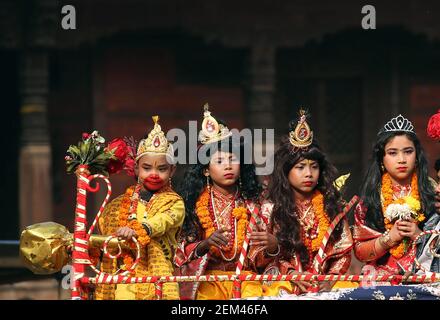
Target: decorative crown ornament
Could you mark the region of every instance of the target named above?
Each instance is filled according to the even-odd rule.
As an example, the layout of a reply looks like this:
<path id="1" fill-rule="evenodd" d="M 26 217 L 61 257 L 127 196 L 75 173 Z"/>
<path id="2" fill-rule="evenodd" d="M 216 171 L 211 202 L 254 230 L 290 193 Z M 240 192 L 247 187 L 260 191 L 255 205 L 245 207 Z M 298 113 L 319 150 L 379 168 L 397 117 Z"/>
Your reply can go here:
<path id="1" fill-rule="evenodd" d="M 202 122 L 202 127 L 199 133 L 199 140 L 203 145 L 219 141 L 232 136 L 232 134 L 227 127 L 223 125 L 218 123 L 217 120 L 210 114 L 208 102 L 204 106 L 204 118 Z"/>
<path id="2" fill-rule="evenodd" d="M 305 148 L 311 145 L 313 141 L 313 132 L 308 124 L 306 120 L 306 111 L 300 108 L 299 115 L 299 119 L 297 124 L 294 130 L 289 132 L 289 138 L 290 142 L 294 147 L 301 148 Z"/>
<path id="3" fill-rule="evenodd" d="M 393 118 L 385 124 L 380 133 L 389 132 L 395 132 L 399 131 L 410 132 L 415 133 L 414 128 L 411 122 L 400 114 L 397 117 Z"/>
<path id="4" fill-rule="evenodd" d="M 151 130 L 146 139 L 142 139 L 139 144 L 137 151 L 136 157 L 136 161 L 140 159 L 144 154 L 151 153 L 161 155 L 166 155 L 171 157 L 171 160 L 174 156 L 174 152 L 172 144 L 168 142 L 164 133 L 161 128 L 162 127 L 158 124 L 159 118 L 157 115 L 152 117 L 154 124 L 154 128 Z"/>

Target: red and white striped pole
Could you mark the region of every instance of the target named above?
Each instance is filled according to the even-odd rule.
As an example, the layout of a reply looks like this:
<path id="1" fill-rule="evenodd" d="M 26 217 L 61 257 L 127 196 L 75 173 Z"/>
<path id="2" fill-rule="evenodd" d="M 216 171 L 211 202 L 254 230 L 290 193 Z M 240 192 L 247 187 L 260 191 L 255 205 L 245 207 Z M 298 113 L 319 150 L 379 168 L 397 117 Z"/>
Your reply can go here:
<path id="1" fill-rule="evenodd" d="M 84 278 L 85 265 L 89 263 L 88 248 L 88 243 L 86 237 L 86 227 L 87 223 L 86 216 L 86 196 L 89 185 L 89 178 L 88 180 L 89 173 L 87 165 L 80 165 L 76 171 L 77 177 L 77 191 L 75 215 L 74 230 L 74 243 L 72 253 L 72 268 L 73 266 L 71 282 L 71 300 L 78 300 L 83 299 L 81 285 L 81 278 Z"/>
<path id="2" fill-rule="evenodd" d="M 236 276 L 240 275 L 242 270 L 245 263 L 245 260 L 247 256 L 247 251 L 249 243 L 249 239 L 251 234 L 253 230 L 256 225 L 256 219 L 255 217 L 258 213 L 258 207 L 253 203 L 254 207 L 251 211 L 250 219 L 247 228 L 245 237 L 240 253 L 239 259 L 237 263 L 236 272 Z M 241 298 L 241 282 L 238 277 L 234 280 L 232 292 L 234 298 Z"/>
<path id="3" fill-rule="evenodd" d="M 81 279 L 84 277 L 85 267 L 91 264 L 88 251 L 88 241 L 94 229 L 101 214 L 111 195 L 111 184 L 108 178 L 102 175 L 95 175 L 91 176 L 87 165 L 80 165 L 76 171 L 77 179 L 77 191 L 75 215 L 74 230 L 74 242 L 72 254 L 72 265 L 73 269 L 72 273 L 71 286 L 72 291 L 71 296 L 72 300 L 84 299 L 81 284 Z M 86 211 L 87 195 L 87 191 L 96 192 L 100 189 L 98 183 L 95 189 L 90 187 L 90 181 L 96 178 L 101 178 L 105 180 L 108 188 L 106 197 L 99 210 L 88 233 L 86 233 L 87 225 Z"/>
<path id="4" fill-rule="evenodd" d="M 162 300 L 163 292 L 163 282 L 158 281 L 160 282 L 154 282 L 155 288 L 155 294 L 156 300 Z"/>
<path id="5" fill-rule="evenodd" d="M 328 228 L 324 236 L 321 244 L 317 254 L 315 257 L 316 262 L 314 265 L 314 271 L 317 275 L 320 271 L 318 267 L 322 265 L 324 259 L 323 258 L 325 251 L 325 249 L 332 233 L 338 224 L 358 201 L 359 197 L 355 195 L 352 198 L 346 205 L 341 213 L 339 213 L 331 223 Z"/>

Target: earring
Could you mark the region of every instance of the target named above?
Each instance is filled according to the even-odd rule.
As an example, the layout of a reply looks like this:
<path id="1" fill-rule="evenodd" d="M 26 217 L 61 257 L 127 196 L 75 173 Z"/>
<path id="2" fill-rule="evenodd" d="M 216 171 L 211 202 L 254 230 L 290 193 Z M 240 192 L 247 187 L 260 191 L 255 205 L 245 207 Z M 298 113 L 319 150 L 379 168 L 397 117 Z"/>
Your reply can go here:
<path id="1" fill-rule="evenodd" d="M 381 171 L 384 172 L 385 172 L 385 168 L 382 162 L 381 167 Z"/>
<path id="2" fill-rule="evenodd" d="M 172 189 L 172 179 L 173 178 L 169 177 L 169 185 Z"/>
<path id="3" fill-rule="evenodd" d="M 242 190 L 242 184 L 241 177 L 239 177 L 239 189 Z"/>
<path id="4" fill-rule="evenodd" d="M 211 188 L 209 179 L 209 175 L 206 175 L 206 186 L 209 193 L 211 192 Z"/>

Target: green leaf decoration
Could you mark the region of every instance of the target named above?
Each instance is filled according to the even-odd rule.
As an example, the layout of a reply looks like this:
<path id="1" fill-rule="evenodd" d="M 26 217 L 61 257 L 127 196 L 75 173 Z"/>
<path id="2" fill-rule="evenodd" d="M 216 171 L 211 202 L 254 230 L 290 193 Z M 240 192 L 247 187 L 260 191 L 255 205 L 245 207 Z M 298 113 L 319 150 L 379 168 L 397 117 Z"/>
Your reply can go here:
<path id="1" fill-rule="evenodd" d="M 88 138 L 79 141 L 77 145 L 70 145 L 67 150 L 67 154 L 65 158 L 66 162 L 66 170 L 68 174 L 74 174 L 79 165 L 87 165 L 89 170 L 93 174 L 102 174 L 108 176 L 107 166 L 111 159 L 116 159 L 114 155 L 115 150 L 106 150 L 105 139 L 99 135 L 98 131 L 93 131 L 93 133 L 88 135 Z"/>

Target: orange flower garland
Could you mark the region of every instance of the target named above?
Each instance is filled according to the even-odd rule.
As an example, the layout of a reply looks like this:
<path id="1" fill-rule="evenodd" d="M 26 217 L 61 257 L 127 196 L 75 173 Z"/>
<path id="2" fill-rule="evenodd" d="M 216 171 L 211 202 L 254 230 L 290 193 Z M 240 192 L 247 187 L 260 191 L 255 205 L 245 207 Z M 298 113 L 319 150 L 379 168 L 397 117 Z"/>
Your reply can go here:
<path id="1" fill-rule="evenodd" d="M 330 220 L 324 209 L 324 197 L 320 191 L 316 190 L 313 195 L 312 200 L 312 207 L 315 214 L 315 219 L 318 223 L 318 235 L 315 239 L 311 239 L 304 234 L 303 239 L 304 243 L 310 252 L 314 252 L 318 250 L 322 243 L 324 236 L 328 229 L 330 224 Z"/>
<path id="2" fill-rule="evenodd" d="M 119 212 L 119 226 L 122 227 L 127 226 L 135 231 L 137 235 L 137 239 L 142 247 L 147 246 L 150 242 L 150 238 L 146 231 L 136 218 L 128 220 L 128 217 L 132 214 L 136 215 L 139 194 L 139 190 L 134 190 L 134 186 L 128 188 L 121 203 L 121 206 Z"/>
<path id="3" fill-rule="evenodd" d="M 210 212 L 209 207 L 210 195 L 206 188 L 200 196 L 196 204 L 196 213 L 203 228 L 205 232 L 205 239 L 209 238 L 215 231 L 216 229 L 213 219 Z M 243 244 L 246 232 L 248 221 L 247 209 L 243 207 L 237 207 L 232 210 L 232 216 L 236 219 L 237 227 L 237 235 L 236 233 L 237 241 L 236 249 L 240 250 Z M 210 249 L 212 253 L 218 257 L 221 257 L 221 251 L 216 247 L 211 247 Z M 230 253 L 234 250 L 234 246 L 227 245 L 222 251 L 226 253 Z"/>
<path id="4" fill-rule="evenodd" d="M 143 249 L 149 244 L 151 239 L 144 228 L 139 222 L 136 218 L 129 220 L 129 216 L 132 215 L 136 216 L 137 212 L 137 207 L 139 196 L 139 192 L 140 186 L 135 187 L 131 185 L 126 191 L 120 205 L 119 212 L 119 226 L 124 227 L 126 226 L 132 229 L 136 232 L 138 242 Z M 124 268 L 122 269 L 128 270 L 133 263 L 134 260 L 129 252 L 125 252 L 123 254 Z M 132 242 L 129 244 L 134 247 Z"/>
<path id="5" fill-rule="evenodd" d="M 248 220 L 247 209 L 244 207 L 237 207 L 233 209 L 232 214 L 235 218 L 237 221 L 237 236 L 236 234 L 237 240 L 237 250 L 241 250 L 244 240 L 245 237 L 248 224 Z"/>
<path id="6" fill-rule="evenodd" d="M 124 270 L 129 270 L 133 264 L 134 263 L 134 259 L 133 258 L 130 254 L 130 253 L 125 252 L 127 253 L 123 253 L 123 263 L 124 265 L 120 268 Z"/>
<path id="7" fill-rule="evenodd" d="M 196 203 L 196 212 L 203 229 L 205 230 L 205 238 L 209 238 L 209 237 L 215 230 L 214 224 L 210 216 L 210 213 L 208 208 L 210 195 L 209 194 L 207 190 L 205 190 L 200 196 L 197 202 Z"/>
<path id="8" fill-rule="evenodd" d="M 387 208 L 390 204 L 395 203 L 402 203 L 402 199 L 393 200 L 393 196 L 394 194 L 392 186 L 392 181 L 389 173 L 385 173 L 382 177 L 382 185 L 381 189 L 382 199 L 382 210 L 384 215 Z M 406 249 L 405 241 L 401 241 L 398 245 L 388 250 L 391 255 L 398 259 L 404 256 Z M 418 201 L 420 201 L 418 189 L 418 179 L 416 174 L 413 174 L 411 181 L 411 197 Z M 390 221 L 384 216 L 385 229 L 389 232 L 395 223 Z M 423 214 L 421 214 L 417 222 L 418 223 L 424 220 Z"/>

